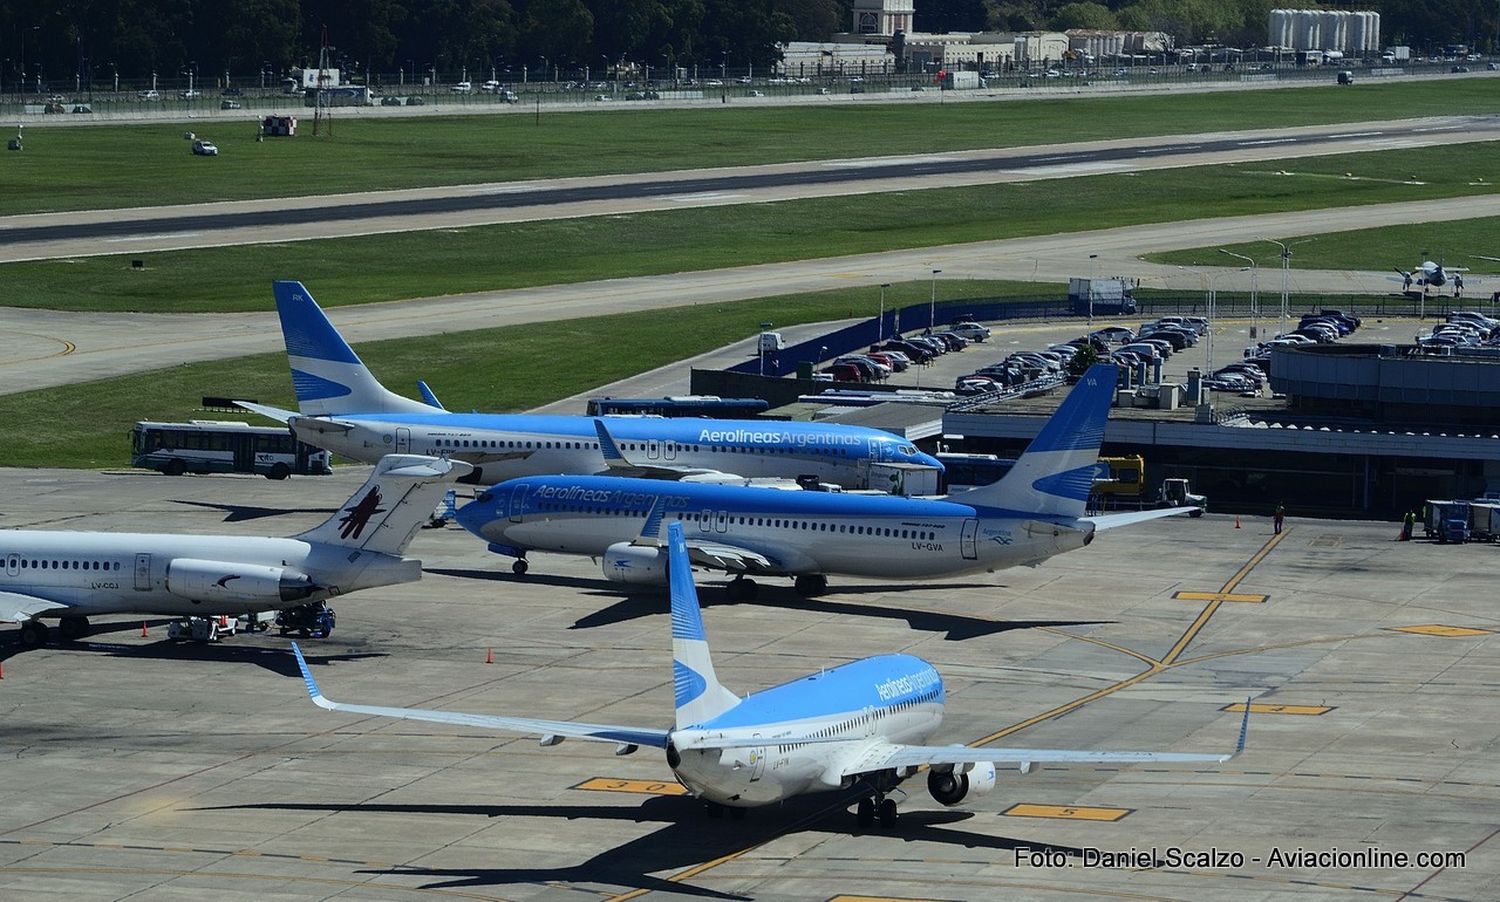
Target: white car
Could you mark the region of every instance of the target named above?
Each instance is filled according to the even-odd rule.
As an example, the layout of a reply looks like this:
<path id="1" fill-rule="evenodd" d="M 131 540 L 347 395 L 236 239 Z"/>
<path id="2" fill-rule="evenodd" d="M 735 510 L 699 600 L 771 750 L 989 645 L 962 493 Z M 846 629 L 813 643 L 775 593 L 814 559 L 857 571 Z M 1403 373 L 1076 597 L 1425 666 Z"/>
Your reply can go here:
<path id="1" fill-rule="evenodd" d="M 471 94 L 473 89 L 471 81 L 462 81 L 453 85 L 451 89 L 452 93 L 467 94 Z"/>
<path id="2" fill-rule="evenodd" d="M 983 325 L 969 321 L 965 321 L 952 324 L 948 327 L 947 331 L 954 333 L 970 341 L 981 342 L 987 339 L 991 334 L 991 330 Z"/>
<path id="3" fill-rule="evenodd" d="M 195 89 L 189 89 L 180 92 L 180 98 L 186 100 L 196 99 L 201 97 L 201 92 Z"/>
<path id="4" fill-rule="evenodd" d="M 137 96 L 140 100 L 157 101 L 161 100 L 161 96 L 159 92 L 153 89 L 138 91 Z"/>
<path id="5" fill-rule="evenodd" d="M 493 93 L 499 89 L 500 85 L 499 81 L 492 79 L 491 80 L 487 80 L 481 84 L 480 89 L 482 92 Z"/>
<path id="6" fill-rule="evenodd" d="M 216 156 L 220 153 L 217 147 L 213 142 L 206 140 L 201 139 L 193 141 L 192 150 L 193 155 Z"/>

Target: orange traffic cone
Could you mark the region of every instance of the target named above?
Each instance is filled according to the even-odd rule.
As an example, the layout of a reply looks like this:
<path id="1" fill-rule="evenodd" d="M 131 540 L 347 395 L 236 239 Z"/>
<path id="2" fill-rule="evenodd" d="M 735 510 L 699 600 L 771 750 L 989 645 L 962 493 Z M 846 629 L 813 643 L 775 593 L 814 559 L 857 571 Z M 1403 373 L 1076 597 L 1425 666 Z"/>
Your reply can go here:
<path id="1" fill-rule="evenodd" d="M 488 647 L 485 663 L 488 664 L 493 664 L 493 649 Z"/>
<path id="2" fill-rule="evenodd" d="M 1240 518 L 1237 514 L 1235 524 L 1235 528 L 1238 529 L 1242 528 Z"/>
<path id="3" fill-rule="evenodd" d="M 141 637 L 148 637 L 148 631 L 147 624 L 144 620 L 141 625 Z"/>

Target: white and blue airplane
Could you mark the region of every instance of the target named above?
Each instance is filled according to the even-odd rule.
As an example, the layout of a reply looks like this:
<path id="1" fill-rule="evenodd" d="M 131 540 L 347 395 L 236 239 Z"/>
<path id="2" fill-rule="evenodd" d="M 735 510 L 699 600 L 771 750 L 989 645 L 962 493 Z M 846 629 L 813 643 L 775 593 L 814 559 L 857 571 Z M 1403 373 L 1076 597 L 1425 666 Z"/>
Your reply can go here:
<path id="1" fill-rule="evenodd" d="M 692 576 L 682 522 L 668 526 L 675 723 L 671 730 L 335 702 L 323 696 L 299 648 L 292 646 L 312 702 L 325 709 L 364 716 L 382 716 L 539 736 L 542 747 L 574 739 L 614 744 L 616 755 L 629 755 L 643 746 L 660 749 L 677 780 L 706 805 L 709 816 L 721 816 L 726 807 L 736 814 L 802 794 L 843 789 L 859 791 L 858 825 L 868 827 L 877 819 L 887 829 L 896 823 L 896 802 L 886 794 L 925 767 L 928 789 L 936 801 L 950 806 L 995 789 L 998 765 L 1017 766 L 1023 775 L 1039 764 L 1115 763 L 1222 764 L 1244 750 L 1250 706 L 1248 700 L 1234 751 L 1228 754 L 979 747 L 925 744 L 941 726 L 946 692 L 941 676 L 930 662 L 907 654 L 873 655 L 741 697 L 718 682 Z"/>
<path id="2" fill-rule="evenodd" d="M 20 623 L 19 640 L 25 648 L 45 644 L 51 631 L 41 618 L 60 618 L 60 636 L 67 642 L 88 635 L 90 615 L 123 614 L 169 615 L 189 619 L 296 609 L 298 623 L 322 622 L 325 635 L 331 620 L 325 617 L 327 598 L 362 589 L 415 581 L 421 578 L 421 561 L 402 556 L 416 532 L 427 521 L 450 483 L 470 469 L 464 462 L 423 457 L 390 455 L 382 459 L 363 486 L 332 517 L 317 527 L 287 538 L 0 529 L 0 620 Z M 179 635 L 176 622 L 169 636 Z"/>
<path id="3" fill-rule="evenodd" d="M 660 584 L 666 580 L 666 556 L 659 537 L 663 522 L 683 522 L 694 565 L 735 574 L 728 591 L 737 600 L 755 597 L 754 575 L 795 577 L 797 591 L 810 595 L 825 589 L 827 573 L 911 580 L 1030 565 L 1090 543 L 1097 531 L 1194 510 L 1179 508 L 1087 517 L 1084 512 L 1116 382 L 1116 367 L 1096 364 L 1082 379 L 1002 480 L 937 500 L 723 485 L 663 484 L 655 481 L 578 476 L 527 477 L 497 484 L 457 511 L 458 522 L 489 543 L 490 550 L 517 558 L 515 572 L 524 573 L 528 549 L 599 556 L 606 578 L 623 583 Z M 610 460 L 621 454 L 610 446 L 610 427 L 598 430 Z"/>
<path id="4" fill-rule="evenodd" d="M 417 453 L 461 459 L 476 466 L 471 481 L 487 483 L 528 475 L 569 473 L 594 474 L 606 471 L 591 417 L 560 415 L 463 413 L 446 411 L 425 384 L 419 385 L 425 401 L 410 400 L 387 390 L 372 375 L 299 281 L 276 281 L 274 289 L 299 412 L 243 401 L 239 406 L 287 424 L 300 440 L 355 460 L 371 462 L 388 453 Z M 758 420 L 713 420 L 648 417 L 610 417 L 611 432 L 636 459 L 630 472 L 609 472 L 645 478 L 707 482 L 810 476 L 847 488 L 888 490 L 903 483 L 910 470 L 942 471 L 942 465 L 903 438 L 880 430 L 846 425 Z"/>

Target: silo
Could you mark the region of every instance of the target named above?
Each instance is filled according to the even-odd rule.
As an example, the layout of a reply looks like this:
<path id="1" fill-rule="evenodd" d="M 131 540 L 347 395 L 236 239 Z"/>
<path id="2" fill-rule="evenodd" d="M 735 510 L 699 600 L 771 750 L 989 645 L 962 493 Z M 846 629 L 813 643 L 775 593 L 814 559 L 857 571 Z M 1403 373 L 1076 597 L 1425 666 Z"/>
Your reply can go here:
<path id="1" fill-rule="evenodd" d="M 1272 9 L 1269 15 L 1267 39 L 1267 45 L 1277 47 L 1291 47 L 1291 11 L 1282 9 Z"/>
<path id="2" fill-rule="evenodd" d="M 1315 49 L 1319 46 L 1319 17 L 1317 12 L 1309 10 L 1295 10 L 1294 15 L 1293 47 L 1300 50 Z"/>
<path id="3" fill-rule="evenodd" d="M 1342 50 L 1347 40 L 1348 13 L 1340 11 L 1324 11 L 1319 13 L 1320 27 L 1320 43 L 1314 45 L 1314 49 L 1327 50 Z"/>

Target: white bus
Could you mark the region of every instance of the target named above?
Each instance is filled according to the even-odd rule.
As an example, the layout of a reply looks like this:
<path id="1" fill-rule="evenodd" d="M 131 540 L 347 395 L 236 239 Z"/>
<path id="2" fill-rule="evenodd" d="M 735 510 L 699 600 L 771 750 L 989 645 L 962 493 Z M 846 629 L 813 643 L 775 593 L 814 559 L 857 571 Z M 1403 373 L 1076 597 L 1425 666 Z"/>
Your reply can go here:
<path id="1" fill-rule="evenodd" d="M 296 440 L 284 426 L 252 426 L 244 422 L 195 420 L 184 423 L 138 422 L 132 431 L 132 465 L 175 475 L 190 473 L 257 473 L 272 479 L 284 479 L 291 475 L 327 475 L 331 472 L 329 452 Z"/>

